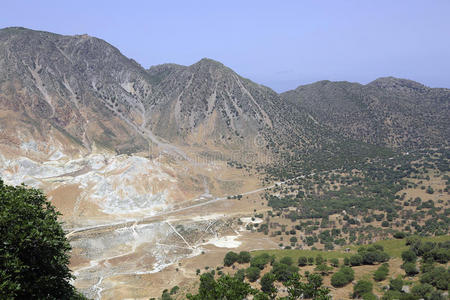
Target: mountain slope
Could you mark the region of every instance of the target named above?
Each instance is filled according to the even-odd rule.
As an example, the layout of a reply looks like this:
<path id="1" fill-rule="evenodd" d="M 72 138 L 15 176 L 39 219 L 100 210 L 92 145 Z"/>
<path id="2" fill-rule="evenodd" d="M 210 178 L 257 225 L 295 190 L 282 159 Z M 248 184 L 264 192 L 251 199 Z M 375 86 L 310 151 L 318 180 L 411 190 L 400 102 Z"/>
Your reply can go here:
<path id="1" fill-rule="evenodd" d="M 149 68 L 148 73 L 154 78 L 158 78 L 158 83 L 155 87 L 146 119 L 150 120 L 149 126 L 156 134 L 174 142 L 186 143 L 192 145 L 199 144 L 224 145 L 232 149 L 242 148 L 243 144 L 247 148 L 260 147 L 259 141 L 254 139 L 261 138 L 274 146 L 286 145 L 290 141 L 294 141 L 299 146 L 308 146 L 315 135 L 314 131 L 308 129 L 316 127 L 310 118 L 305 114 L 284 101 L 272 90 L 242 77 L 220 63 L 209 59 L 203 59 L 193 65 L 186 67 L 175 65 L 162 65 Z"/>
<path id="2" fill-rule="evenodd" d="M 0 31 L 0 97 L 2 124 L 4 131 L 19 133 L 28 139 L 34 139 L 48 142 L 51 137 L 59 136 L 71 144 L 76 144 L 82 149 L 90 149 L 94 143 L 120 151 L 134 151 L 148 146 L 146 141 L 134 128 L 143 122 L 144 108 L 140 100 L 151 91 L 147 73 L 135 62 L 126 58 L 115 48 L 103 41 L 89 36 L 65 36 L 19 28 L 8 28 Z"/>
<path id="3" fill-rule="evenodd" d="M 301 86 L 294 90 L 283 93 L 282 97 L 310 114 L 315 120 L 336 132 L 351 138 L 371 143 L 393 147 L 417 148 L 433 146 L 447 146 L 450 137 L 449 118 L 450 89 L 430 88 L 413 81 L 388 77 L 378 79 L 366 85 L 355 83 L 322 81 L 307 85 Z"/>
<path id="4" fill-rule="evenodd" d="M 107 148 L 114 151 L 131 153 L 146 150 L 149 143 L 158 144 L 167 150 L 179 152 L 177 146 L 197 146 L 199 150 L 262 151 L 276 152 L 294 148 L 306 149 L 318 146 L 320 129 L 307 114 L 286 102 L 275 92 L 240 76 L 220 63 L 206 58 L 188 67 L 172 64 L 159 65 L 146 70 L 132 60 L 125 57 L 114 47 L 102 40 L 85 35 L 75 36 L 65 36 L 22 28 L 7 28 L 0 31 L 0 114 L 4 144 L 19 146 L 26 143 L 64 147 L 67 151 L 90 152 L 94 146 Z"/>

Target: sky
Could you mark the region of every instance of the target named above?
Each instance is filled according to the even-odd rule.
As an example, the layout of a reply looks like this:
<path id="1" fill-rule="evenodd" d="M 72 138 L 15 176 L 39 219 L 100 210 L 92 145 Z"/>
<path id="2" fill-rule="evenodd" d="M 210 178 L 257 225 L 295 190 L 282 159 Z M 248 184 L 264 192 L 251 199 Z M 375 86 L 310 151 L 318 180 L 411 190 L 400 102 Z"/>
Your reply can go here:
<path id="1" fill-rule="evenodd" d="M 295 88 L 300 85 L 322 80 L 345 81 L 367 83 L 379 77 L 392 76 L 415 80 L 432 87 L 450 87 L 450 0 L 331 0 L 291 1 L 287 0 L 271 1 L 259 0 L 193 1 L 131 1 L 100 0 L 48 1 L 0 0 L 0 28 L 17 26 L 69 35 L 87 34 L 101 38 L 118 48 L 126 56 L 134 59 L 144 67 L 168 62 L 186 65 L 192 64 L 205 57 L 218 60 L 241 75 L 280 92 Z"/>

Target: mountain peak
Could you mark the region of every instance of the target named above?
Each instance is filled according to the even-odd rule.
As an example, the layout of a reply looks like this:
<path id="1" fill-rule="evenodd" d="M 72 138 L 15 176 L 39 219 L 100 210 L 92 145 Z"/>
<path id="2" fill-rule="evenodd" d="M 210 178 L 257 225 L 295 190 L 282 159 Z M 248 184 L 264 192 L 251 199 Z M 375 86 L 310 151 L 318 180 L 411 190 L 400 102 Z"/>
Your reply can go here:
<path id="1" fill-rule="evenodd" d="M 408 88 L 418 90 L 423 90 L 428 88 L 424 85 L 420 83 L 411 80 L 394 77 L 390 76 L 388 77 L 381 77 L 369 83 L 368 86 L 373 86 L 379 88 L 389 89 L 398 88 Z"/>
<path id="2" fill-rule="evenodd" d="M 218 68 L 225 68 L 225 67 L 221 62 L 208 58 L 202 58 L 202 59 L 190 66 L 192 67 L 196 66 L 199 67 Z"/>

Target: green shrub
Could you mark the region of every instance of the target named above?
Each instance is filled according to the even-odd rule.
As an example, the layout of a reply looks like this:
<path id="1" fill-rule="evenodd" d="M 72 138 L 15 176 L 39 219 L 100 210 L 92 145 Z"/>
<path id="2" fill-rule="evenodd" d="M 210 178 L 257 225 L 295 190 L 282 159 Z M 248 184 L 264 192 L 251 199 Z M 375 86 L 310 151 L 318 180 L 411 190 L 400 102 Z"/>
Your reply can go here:
<path id="1" fill-rule="evenodd" d="M 372 282 L 365 280 L 359 280 L 355 285 L 353 288 L 353 298 L 356 298 L 361 297 L 365 294 L 370 293 L 372 293 L 373 286 Z"/>
<path id="2" fill-rule="evenodd" d="M 308 263 L 307 257 L 303 256 L 300 256 L 298 259 L 298 266 L 302 266 L 302 267 L 307 265 Z"/>
<path id="3" fill-rule="evenodd" d="M 250 266 L 252 267 L 247 268 L 245 272 L 246 276 L 250 282 L 253 282 L 257 280 L 260 276 L 260 268 L 254 266 Z"/>
<path id="4" fill-rule="evenodd" d="M 416 254 L 411 250 L 407 250 L 402 252 L 401 256 L 404 262 L 415 262 L 417 258 Z"/>
<path id="5" fill-rule="evenodd" d="M 293 264 L 293 259 L 291 258 L 292 257 L 286 256 L 280 259 L 280 263 L 287 265 L 289 265 L 289 266 Z"/>
<path id="6" fill-rule="evenodd" d="M 405 270 L 406 275 L 410 276 L 414 276 L 419 273 L 418 272 L 418 271 L 415 263 L 411 262 L 408 262 L 403 265 L 404 272 Z"/>
<path id="7" fill-rule="evenodd" d="M 249 252 L 245 251 L 241 251 L 238 256 L 237 262 L 241 264 L 244 263 L 249 263 L 251 259 L 251 254 Z"/>
<path id="8" fill-rule="evenodd" d="M 266 253 L 263 253 L 259 255 L 251 258 L 250 263 L 251 266 L 256 267 L 257 267 L 262 270 L 263 268 L 264 270 L 265 265 L 272 261 L 273 259 L 271 256 Z"/>
<path id="9" fill-rule="evenodd" d="M 389 271 L 388 265 L 387 264 L 383 264 L 375 271 L 373 277 L 375 281 L 381 281 L 386 279 L 388 275 Z"/>
<path id="10" fill-rule="evenodd" d="M 236 253 L 232 251 L 230 251 L 225 255 L 224 260 L 224 264 L 225 266 L 229 266 L 233 265 L 237 260 L 238 262 L 239 255 Z"/>

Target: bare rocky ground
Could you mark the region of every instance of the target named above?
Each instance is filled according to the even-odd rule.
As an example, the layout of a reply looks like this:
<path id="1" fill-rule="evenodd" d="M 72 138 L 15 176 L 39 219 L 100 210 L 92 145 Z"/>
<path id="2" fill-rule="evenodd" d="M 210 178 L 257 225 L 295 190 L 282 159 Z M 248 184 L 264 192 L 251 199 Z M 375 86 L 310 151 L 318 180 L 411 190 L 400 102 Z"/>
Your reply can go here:
<path id="1" fill-rule="evenodd" d="M 276 248 L 276 244 L 265 237 L 249 233 L 242 224 L 235 222 L 239 218 L 247 222 L 255 222 L 247 217 L 263 208 L 259 195 L 263 191 L 257 178 L 246 171 L 231 168 L 221 162 L 209 162 L 205 164 L 195 164 L 187 160 L 175 161 L 170 157 L 162 155 L 151 158 L 145 155 L 117 155 L 97 149 L 86 155 L 72 156 L 56 149 L 43 152 L 40 144 L 31 142 L 23 145 L 21 150 L 13 153 L 4 147 L 0 153 L 0 176 L 9 184 L 25 184 L 42 189 L 62 214 L 61 219 L 72 247 L 71 269 L 76 277 L 74 285 L 87 296 L 96 299 L 150 298 L 159 296 L 162 290 L 175 285 L 190 286 L 196 281 L 196 269 L 220 264 L 225 253 L 231 248 L 245 250 Z M 238 194 L 245 194 L 240 200 L 227 198 Z"/>

